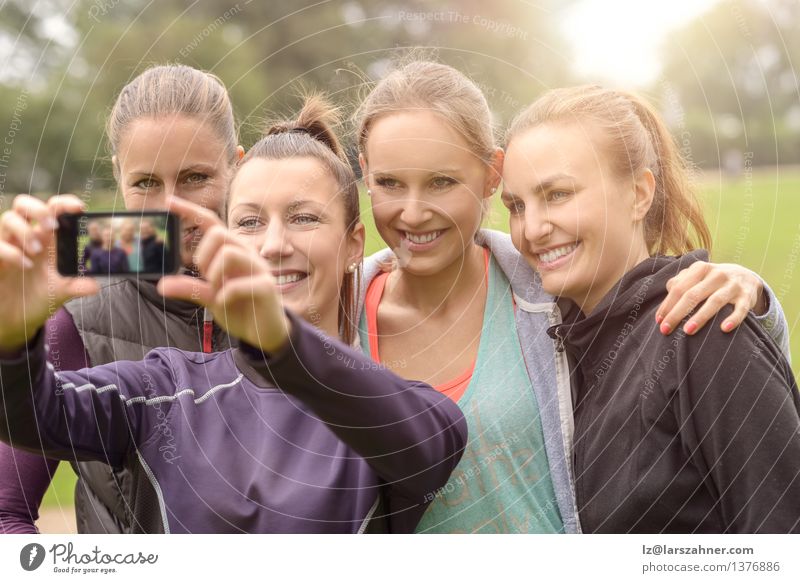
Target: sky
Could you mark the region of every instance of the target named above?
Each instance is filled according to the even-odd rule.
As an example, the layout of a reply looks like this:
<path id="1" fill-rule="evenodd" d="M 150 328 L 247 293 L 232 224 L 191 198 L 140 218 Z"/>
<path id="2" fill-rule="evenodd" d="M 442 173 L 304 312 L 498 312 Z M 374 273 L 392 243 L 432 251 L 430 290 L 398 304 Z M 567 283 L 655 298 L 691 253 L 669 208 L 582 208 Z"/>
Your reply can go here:
<path id="1" fill-rule="evenodd" d="M 657 78 L 659 73 L 659 50 L 661 43 L 668 42 L 669 33 L 701 15 L 718 2 L 731 0 L 581 0 L 563 14 L 561 29 L 573 46 L 576 72 L 590 80 L 610 81 L 629 86 L 640 86 L 645 85 Z"/>

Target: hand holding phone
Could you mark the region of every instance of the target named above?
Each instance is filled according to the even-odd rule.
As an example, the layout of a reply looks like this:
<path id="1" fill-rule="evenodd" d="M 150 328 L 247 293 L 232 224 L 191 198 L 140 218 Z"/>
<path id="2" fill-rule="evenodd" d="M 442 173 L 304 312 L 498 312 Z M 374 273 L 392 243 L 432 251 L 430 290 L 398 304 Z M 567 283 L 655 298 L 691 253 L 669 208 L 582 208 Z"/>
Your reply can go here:
<path id="1" fill-rule="evenodd" d="M 0 351 L 11 351 L 20 348 L 28 343 L 45 322 L 63 303 L 72 298 L 96 293 L 100 286 L 91 278 L 64 278 L 56 271 L 56 254 L 54 236 L 57 216 L 65 212 L 77 213 L 83 209 L 83 203 L 73 195 L 52 196 L 47 203 L 29 195 L 20 195 L 14 198 L 11 209 L 0 215 L 0 296 L 3 300 L 3 323 L 0 327 Z"/>

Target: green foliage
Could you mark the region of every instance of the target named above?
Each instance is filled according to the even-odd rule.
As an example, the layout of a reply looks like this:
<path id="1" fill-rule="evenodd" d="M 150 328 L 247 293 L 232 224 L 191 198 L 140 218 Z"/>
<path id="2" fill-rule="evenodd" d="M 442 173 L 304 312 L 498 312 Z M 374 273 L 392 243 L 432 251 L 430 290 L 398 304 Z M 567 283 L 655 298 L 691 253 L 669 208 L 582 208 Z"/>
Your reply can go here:
<path id="1" fill-rule="evenodd" d="M 694 163 L 704 167 L 723 166 L 728 152 L 752 153 L 754 166 L 800 162 L 800 89 L 793 65 L 800 62 L 800 36 L 796 33 L 800 18 L 800 4 L 789 0 L 725 0 L 718 3 L 707 13 L 689 24 L 670 38 L 663 56 L 664 66 L 663 73 L 654 90 L 679 110 L 671 112 L 682 120 L 680 132 L 688 132 Z"/>
<path id="2" fill-rule="evenodd" d="M 51 0 L 34 4 L 16 0 L 1 6 L 0 36 L 15 43 L 10 66 L 0 78 L 0 133 L 14 118 L 15 104 L 23 94 L 26 108 L 17 112 L 20 126 L 10 150 L 7 175 L 0 191 L 8 193 L 35 191 L 83 192 L 110 188 L 113 183 L 103 131 L 105 118 L 119 89 L 149 65 L 179 61 L 217 74 L 229 88 L 241 128 L 241 143 L 247 147 L 259 138 L 264 119 L 296 110 L 301 86 L 325 90 L 349 112 L 369 82 L 386 72 L 390 60 L 409 46 L 437 47 L 437 57 L 475 76 L 485 90 L 501 124 L 544 88 L 568 81 L 564 45 L 549 24 L 553 0 L 530 5 L 516 0 L 504 0 L 490 4 L 471 0 L 461 2 L 366 0 L 280 2 L 148 0 Z M 52 15 L 63 16 L 60 28 L 52 25 Z"/>

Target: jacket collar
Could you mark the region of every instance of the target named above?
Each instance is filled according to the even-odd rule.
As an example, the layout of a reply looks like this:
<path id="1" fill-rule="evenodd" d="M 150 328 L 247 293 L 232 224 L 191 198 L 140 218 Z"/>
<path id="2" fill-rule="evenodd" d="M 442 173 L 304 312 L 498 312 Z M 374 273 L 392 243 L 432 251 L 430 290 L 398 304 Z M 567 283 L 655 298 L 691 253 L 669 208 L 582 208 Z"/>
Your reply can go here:
<path id="1" fill-rule="evenodd" d="M 667 281 L 694 262 L 709 259 L 705 250 L 698 250 L 679 257 L 665 256 L 651 257 L 643 261 L 623 276 L 620 280 L 604 297 L 591 313 L 584 316 L 572 301 L 560 299 L 559 304 L 564 310 L 564 323 L 553 327 L 547 332 L 552 336 L 560 336 L 565 346 L 574 356 L 583 355 L 587 363 L 595 361 L 591 354 L 600 352 L 592 347 L 604 347 L 611 343 L 626 329 L 638 321 L 639 317 L 656 307 L 665 298 Z M 652 325 L 657 326 L 653 320 Z"/>
<path id="2" fill-rule="evenodd" d="M 190 320 L 197 315 L 197 311 L 202 311 L 203 308 L 191 302 L 176 299 L 166 298 L 159 293 L 156 288 L 157 282 L 140 279 L 135 279 L 131 280 L 137 289 L 138 293 L 151 304 L 162 306 L 165 312 L 174 314 L 184 320 Z M 183 275 L 188 275 L 195 276 L 197 275 L 183 267 L 178 272 Z"/>

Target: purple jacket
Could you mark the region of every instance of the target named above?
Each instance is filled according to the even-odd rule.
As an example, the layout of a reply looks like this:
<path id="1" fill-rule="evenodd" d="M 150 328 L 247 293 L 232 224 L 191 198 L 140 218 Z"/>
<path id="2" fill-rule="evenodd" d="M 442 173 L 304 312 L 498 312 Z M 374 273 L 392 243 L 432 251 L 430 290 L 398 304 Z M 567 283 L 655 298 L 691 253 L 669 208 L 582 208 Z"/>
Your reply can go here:
<path id="1" fill-rule="evenodd" d="M 99 460 L 114 466 L 127 466 L 142 479 L 150 480 L 158 495 L 161 524 L 142 527 L 146 532 L 316 532 L 349 533 L 362 531 L 368 519 L 383 515 L 385 528 L 391 532 L 412 532 L 433 492 L 444 485 L 460 458 L 466 439 L 466 424 L 456 404 L 426 385 L 401 379 L 354 350 L 290 314 L 293 329 L 288 346 L 272 356 L 249 347 L 211 354 L 193 353 L 167 348 L 152 350 L 142 362 L 124 361 L 74 372 L 56 372 L 45 360 L 44 336 L 40 333 L 25 356 L 0 362 L 0 440 L 59 459 Z"/>
<path id="2" fill-rule="evenodd" d="M 122 249 L 115 246 L 109 250 L 101 248 L 96 248 L 92 250 L 89 257 L 90 261 L 90 273 L 95 274 L 106 275 L 130 272 L 127 253 Z"/>

